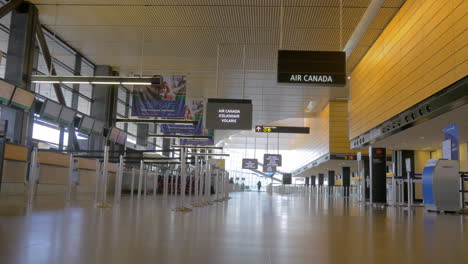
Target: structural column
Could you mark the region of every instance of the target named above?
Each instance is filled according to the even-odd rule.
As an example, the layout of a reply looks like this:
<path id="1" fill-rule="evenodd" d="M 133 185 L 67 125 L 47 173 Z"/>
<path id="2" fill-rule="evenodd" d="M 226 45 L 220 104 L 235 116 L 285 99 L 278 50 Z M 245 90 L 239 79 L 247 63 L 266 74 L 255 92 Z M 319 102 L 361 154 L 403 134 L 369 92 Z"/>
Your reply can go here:
<path id="1" fill-rule="evenodd" d="M 117 86 L 113 85 L 94 85 L 93 94 L 92 96 L 94 100 L 91 107 L 91 111 L 93 118 L 104 121 L 106 127 L 110 127 L 115 125 L 116 112 L 117 102 Z M 91 134 L 89 142 L 89 150 L 102 150 L 104 144 L 103 137 Z M 111 66 L 105 65 L 97 65 L 95 71 L 95 76 L 112 76 L 113 74 Z"/>
<path id="2" fill-rule="evenodd" d="M 377 148 L 369 147 L 370 161 L 370 203 L 386 203 L 386 148 Z"/>
<path id="3" fill-rule="evenodd" d="M 28 80 L 33 71 L 36 34 L 38 11 L 34 5 L 28 2 L 24 2 L 12 12 L 9 40 L 7 53 L 8 57 L 6 64 L 5 75 L 5 80 L 13 84 L 26 90 L 32 90 L 31 84 Z M 25 144 L 30 145 L 30 141 L 32 136 L 33 112 L 27 113 L 21 110 L 3 107 L 2 112 L 2 118 L 8 120 L 8 128 L 7 135 L 12 139 L 14 143 Z"/>
<path id="4" fill-rule="evenodd" d="M 330 170 L 329 172 L 328 170 L 328 184 L 329 194 L 332 194 L 333 188 L 335 185 L 335 171 Z"/>
<path id="5" fill-rule="evenodd" d="M 342 167 L 342 185 L 344 189 L 344 197 L 349 197 L 350 179 L 350 167 Z"/>

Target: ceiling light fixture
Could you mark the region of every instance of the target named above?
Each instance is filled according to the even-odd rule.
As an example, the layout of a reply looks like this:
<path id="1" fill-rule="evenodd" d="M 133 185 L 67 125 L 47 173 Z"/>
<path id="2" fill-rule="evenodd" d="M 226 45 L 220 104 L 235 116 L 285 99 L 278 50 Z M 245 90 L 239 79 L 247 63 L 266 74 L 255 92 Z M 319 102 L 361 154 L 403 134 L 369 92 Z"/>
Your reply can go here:
<path id="1" fill-rule="evenodd" d="M 170 124 L 191 125 L 196 124 L 199 122 L 195 120 L 175 119 L 150 119 L 130 118 L 117 118 L 116 121 L 118 123 L 136 123 L 157 124 Z"/>
<path id="2" fill-rule="evenodd" d="M 205 136 L 189 135 L 180 135 L 156 134 L 149 134 L 148 137 L 153 137 L 166 138 L 170 138 L 187 139 L 210 139 L 213 137 L 209 136 Z"/>
<path id="3" fill-rule="evenodd" d="M 87 84 L 91 83 L 93 84 L 124 85 L 143 85 L 160 84 L 161 82 L 160 77 L 133 77 L 111 76 L 62 76 L 40 75 L 33 75 L 29 77 L 32 83 L 53 83 L 76 84 Z"/>
<path id="4" fill-rule="evenodd" d="M 222 147 L 212 146 L 196 145 L 172 145 L 173 148 L 186 148 L 203 149 L 218 149 L 222 150 L 224 148 Z"/>

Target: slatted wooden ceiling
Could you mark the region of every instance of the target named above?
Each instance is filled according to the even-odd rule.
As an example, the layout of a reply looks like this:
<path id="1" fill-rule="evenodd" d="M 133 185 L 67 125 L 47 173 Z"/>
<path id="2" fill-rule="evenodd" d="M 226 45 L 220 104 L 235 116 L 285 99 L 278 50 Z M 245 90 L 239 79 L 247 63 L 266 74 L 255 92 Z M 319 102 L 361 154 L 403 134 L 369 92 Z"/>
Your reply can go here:
<path id="1" fill-rule="evenodd" d="M 280 46 L 280 0 L 131 0 L 33 0 L 40 10 L 40 21 L 96 63 L 112 65 L 124 75 L 142 72 L 146 74 L 169 73 L 189 73 L 190 88 L 189 96 L 193 98 L 205 98 L 217 96 L 232 98 L 251 98 L 254 104 L 254 124 L 260 124 L 287 118 L 303 116 L 304 108 L 310 100 L 321 101 L 348 96 L 347 88 L 337 88 L 278 85 L 276 81 L 276 61 L 277 51 Z M 282 48 L 306 50 L 340 50 L 340 0 L 283 0 L 284 11 Z M 348 61 L 348 70 L 353 68 L 406 0 L 387 0 Z M 369 4 L 371 0 L 343 0 L 343 15 L 342 48 L 346 43 Z M 243 60 L 244 44 L 247 59 Z M 219 44 L 219 56 L 217 60 L 217 48 Z M 246 76 L 244 88 L 244 64 Z M 218 71 L 216 76 L 217 62 L 219 62 Z"/>

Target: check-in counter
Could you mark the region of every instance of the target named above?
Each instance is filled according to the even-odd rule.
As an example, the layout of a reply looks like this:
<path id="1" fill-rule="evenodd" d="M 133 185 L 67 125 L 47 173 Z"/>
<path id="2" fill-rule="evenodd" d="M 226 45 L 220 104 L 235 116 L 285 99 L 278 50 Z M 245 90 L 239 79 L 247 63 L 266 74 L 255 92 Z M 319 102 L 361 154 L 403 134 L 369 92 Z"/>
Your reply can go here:
<path id="1" fill-rule="evenodd" d="M 48 151 L 38 151 L 38 166 L 39 172 L 35 195 L 39 198 L 48 197 L 65 197 L 68 185 L 70 156 L 67 154 Z M 5 150 L 2 183 L 0 191 L 1 196 L 21 195 L 26 195 L 28 191 L 27 173 L 29 164 L 28 159 L 28 149 L 26 146 L 14 144 L 5 144 Z M 96 180 L 96 160 L 83 158 L 76 158 L 74 173 L 78 176 L 74 181 L 72 192 L 73 199 L 92 198 L 94 195 Z M 115 176 L 118 164 L 110 163 L 108 167 L 108 193 L 114 193 Z"/>
<path id="2" fill-rule="evenodd" d="M 4 164 L 3 169 L 3 174 L 0 192 L 0 195 L 4 196 L 5 195 L 11 196 L 12 195 L 23 195 L 26 190 L 26 180 L 28 168 L 28 148 L 22 145 L 12 144 L 5 144 Z"/>

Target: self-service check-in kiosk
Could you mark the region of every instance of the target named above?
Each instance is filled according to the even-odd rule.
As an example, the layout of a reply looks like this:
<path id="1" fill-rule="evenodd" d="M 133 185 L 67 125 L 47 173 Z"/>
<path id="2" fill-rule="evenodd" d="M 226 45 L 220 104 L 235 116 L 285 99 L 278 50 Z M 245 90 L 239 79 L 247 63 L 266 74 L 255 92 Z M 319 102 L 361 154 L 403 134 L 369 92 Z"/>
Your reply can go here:
<path id="1" fill-rule="evenodd" d="M 459 190 L 460 186 L 459 179 L 459 161 L 455 160 L 432 159 L 427 162 L 423 172 L 422 180 L 423 186 L 423 196 L 425 209 L 431 211 L 451 211 L 453 212 L 461 210 L 460 205 L 460 197 Z"/>

